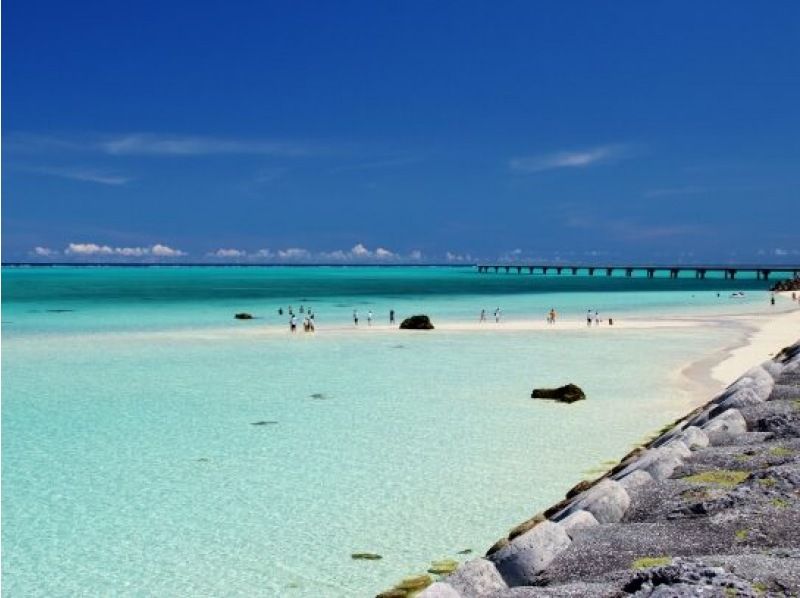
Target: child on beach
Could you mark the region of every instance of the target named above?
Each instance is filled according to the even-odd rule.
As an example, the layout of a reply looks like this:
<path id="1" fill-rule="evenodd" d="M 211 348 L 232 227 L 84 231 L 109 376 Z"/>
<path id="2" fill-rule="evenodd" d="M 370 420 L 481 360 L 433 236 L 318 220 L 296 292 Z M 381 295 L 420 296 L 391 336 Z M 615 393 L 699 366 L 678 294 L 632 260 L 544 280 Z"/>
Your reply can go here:
<path id="1" fill-rule="evenodd" d="M 592 323 L 592 311 L 590 308 L 588 311 L 587 309 L 587 314 L 586 319 L 587 317 L 587 326 L 590 327 L 591 327 Z"/>

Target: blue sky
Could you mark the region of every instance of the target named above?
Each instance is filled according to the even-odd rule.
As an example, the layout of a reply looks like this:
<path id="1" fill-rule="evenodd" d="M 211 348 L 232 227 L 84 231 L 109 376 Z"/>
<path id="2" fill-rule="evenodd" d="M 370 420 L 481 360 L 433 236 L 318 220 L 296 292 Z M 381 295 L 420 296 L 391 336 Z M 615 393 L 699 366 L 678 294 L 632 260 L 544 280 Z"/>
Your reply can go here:
<path id="1" fill-rule="evenodd" d="M 3 260 L 180 261 L 447 261 L 497 259 L 800 262 L 800 3 L 796 2 L 313 2 L 68 2 L 17 0 L 2 7 Z"/>

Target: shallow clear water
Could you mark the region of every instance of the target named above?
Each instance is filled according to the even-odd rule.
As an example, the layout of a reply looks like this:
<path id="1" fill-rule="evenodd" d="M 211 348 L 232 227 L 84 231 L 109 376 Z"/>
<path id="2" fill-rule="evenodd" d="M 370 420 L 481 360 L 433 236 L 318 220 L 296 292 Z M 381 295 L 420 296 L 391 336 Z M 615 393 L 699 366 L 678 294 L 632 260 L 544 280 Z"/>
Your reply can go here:
<path id="1" fill-rule="evenodd" d="M 740 332 L 732 328 L 539 332 L 453 332 L 347 331 L 353 308 L 385 320 L 389 307 L 401 316 L 423 310 L 437 321 L 475 319 L 480 308 L 503 307 L 506 319 L 539 318 L 553 305 L 565 318 L 580 318 L 589 306 L 619 317 L 701 315 L 765 310 L 764 284 L 756 281 L 613 279 L 476 274 L 468 268 L 3 268 L 2 493 L 3 588 L 8 595 L 47 596 L 104 595 L 346 596 L 375 594 L 408 574 L 426 570 L 429 562 L 469 547 L 479 554 L 511 526 L 560 498 L 565 490 L 605 460 L 619 458 L 636 441 L 686 409 L 673 373 L 678 367 L 732 341 Z M 255 327 L 285 328 L 276 308 L 302 304 L 315 308 L 320 334 L 244 334 Z M 580 383 L 590 400 L 569 406 L 530 401 L 532 386 Z M 383 561 L 352 561 L 351 552 L 380 552 Z M 240 323 L 231 318 L 236 311 L 251 311 L 263 319 Z M 749 290 L 745 300 L 727 300 L 732 289 Z"/>

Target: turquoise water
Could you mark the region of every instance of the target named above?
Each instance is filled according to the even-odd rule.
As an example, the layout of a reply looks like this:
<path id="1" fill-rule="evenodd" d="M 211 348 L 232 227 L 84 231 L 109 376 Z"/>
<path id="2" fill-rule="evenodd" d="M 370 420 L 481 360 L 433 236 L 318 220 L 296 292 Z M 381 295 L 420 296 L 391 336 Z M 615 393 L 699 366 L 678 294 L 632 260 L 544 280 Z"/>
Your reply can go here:
<path id="1" fill-rule="evenodd" d="M 686 409 L 673 375 L 676 368 L 734 340 L 740 332 L 732 327 L 547 331 L 443 331 L 351 330 L 351 310 L 373 310 L 382 323 L 391 307 L 401 316 L 424 311 L 440 322 L 475 321 L 479 309 L 501 307 L 507 320 L 540 319 L 553 306 L 567 319 L 580 319 L 589 307 L 618 318 L 692 316 L 766 311 L 765 284 L 757 281 L 614 279 L 477 274 L 467 268 L 70 268 L 3 268 L 2 441 L 2 513 L 3 589 L 8 596 L 337 596 L 370 595 L 463 549 L 484 550 L 508 528 L 558 499 L 569 486 L 606 460 L 621 457 L 635 441 Z M 578 382 L 591 398 L 567 407 L 528 399 L 532 386 Z M 277 307 L 302 304 L 317 312 L 318 334 L 290 336 Z M 381 561 L 352 561 L 351 552 L 379 552 Z M 260 317 L 245 323 L 231 319 L 240 310 Z M 744 300 L 728 300 L 729 292 L 747 290 Z"/>

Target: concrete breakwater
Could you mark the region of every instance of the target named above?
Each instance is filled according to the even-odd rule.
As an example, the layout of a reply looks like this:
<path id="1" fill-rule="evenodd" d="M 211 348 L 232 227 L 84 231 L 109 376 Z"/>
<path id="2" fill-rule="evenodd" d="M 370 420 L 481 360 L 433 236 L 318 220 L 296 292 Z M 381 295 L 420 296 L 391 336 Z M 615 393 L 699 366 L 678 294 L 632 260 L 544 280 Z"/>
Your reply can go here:
<path id="1" fill-rule="evenodd" d="M 668 427 L 655 440 L 633 451 L 599 480 L 580 483 L 568 492 L 565 499 L 514 528 L 482 557 L 467 562 L 415 595 L 421 598 L 627 596 L 779 596 L 800 594 L 800 341 L 745 374 L 709 402 Z"/>

